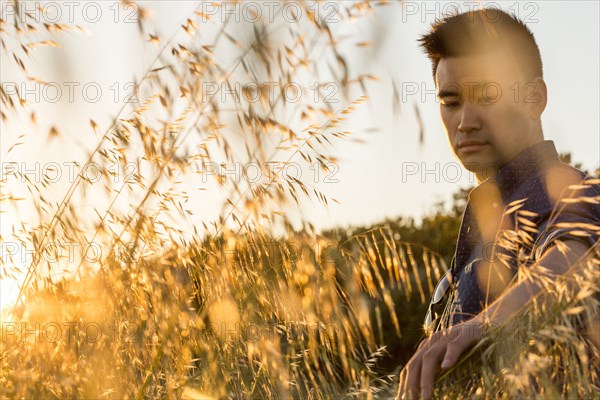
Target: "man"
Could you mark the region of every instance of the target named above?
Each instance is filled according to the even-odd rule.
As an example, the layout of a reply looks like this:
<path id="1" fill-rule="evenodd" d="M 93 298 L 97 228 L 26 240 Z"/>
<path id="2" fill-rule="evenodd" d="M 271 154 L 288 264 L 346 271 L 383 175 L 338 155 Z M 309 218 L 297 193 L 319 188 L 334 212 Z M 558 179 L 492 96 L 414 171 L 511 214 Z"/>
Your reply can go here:
<path id="1" fill-rule="evenodd" d="M 435 23 L 420 41 L 433 65 L 433 75 L 440 103 L 440 112 L 451 148 L 464 167 L 476 175 L 479 185 L 470 193 L 460 230 L 455 256 L 447 281 L 452 283 L 452 295 L 436 332 L 422 343 L 400 374 L 399 397 L 431 399 L 435 378 L 440 372 L 453 366 L 462 354 L 479 339 L 486 324 L 503 324 L 540 291 L 540 287 L 530 280 L 515 282 L 513 278 L 522 265 L 535 270 L 544 267 L 555 277 L 564 273 L 581 257 L 597 257 L 598 227 L 600 220 L 600 187 L 596 182 L 574 187 L 590 177 L 560 161 L 553 142 L 544 139 L 540 118 L 547 104 L 547 87 L 544 81 L 540 53 L 532 33 L 518 18 L 496 9 L 485 9 L 447 17 Z M 582 196 L 592 200 L 586 202 L 561 200 Z M 573 233 L 573 227 L 564 226 L 568 223 L 577 224 L 579 232 Z M 568 246 L 569 252 L 561 253 L 562 244 Z"/>

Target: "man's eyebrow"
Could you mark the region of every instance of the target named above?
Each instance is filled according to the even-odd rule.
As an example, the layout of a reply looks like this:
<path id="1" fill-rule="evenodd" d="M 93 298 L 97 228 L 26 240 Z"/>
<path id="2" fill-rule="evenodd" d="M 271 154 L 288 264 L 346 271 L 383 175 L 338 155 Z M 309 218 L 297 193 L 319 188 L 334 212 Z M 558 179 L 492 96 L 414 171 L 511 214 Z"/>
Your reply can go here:
<path id="1" fill-rule="evenodd" d="M 438 98 L 453 97 L 458 97 L 458 93 L 456 90 L 452 89 L 442 89 L 438 94 Z"/>

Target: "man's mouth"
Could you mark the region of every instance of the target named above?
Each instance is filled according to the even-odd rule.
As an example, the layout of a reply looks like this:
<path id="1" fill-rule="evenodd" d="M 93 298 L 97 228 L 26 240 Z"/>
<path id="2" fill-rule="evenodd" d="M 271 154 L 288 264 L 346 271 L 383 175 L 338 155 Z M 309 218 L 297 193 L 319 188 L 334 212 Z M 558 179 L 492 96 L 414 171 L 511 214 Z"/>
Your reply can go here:
<path id="1" fill-rule="evenodd" d="M 459 152 L 464 153 L 470 153 L 480 151 L 483 147 L 487 145 L 487 143 L 482 141 L 474 140 L 465 140 L 467 141 L 460 142 L 458 146 L 459 150 Z"/>

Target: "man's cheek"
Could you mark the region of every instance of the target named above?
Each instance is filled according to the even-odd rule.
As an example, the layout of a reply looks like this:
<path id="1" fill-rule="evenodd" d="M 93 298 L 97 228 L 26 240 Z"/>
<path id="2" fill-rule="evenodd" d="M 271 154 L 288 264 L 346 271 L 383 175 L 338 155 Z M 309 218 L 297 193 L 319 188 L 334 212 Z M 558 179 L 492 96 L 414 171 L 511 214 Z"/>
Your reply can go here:
<path id="1" fill-rule="evenodd" d="M 459 120 L 450 115 L 445 114 L 447 115 L 442 114 L 442 122 L 444 126 L 449 137 L 454 137 L 458 130 Z"/>

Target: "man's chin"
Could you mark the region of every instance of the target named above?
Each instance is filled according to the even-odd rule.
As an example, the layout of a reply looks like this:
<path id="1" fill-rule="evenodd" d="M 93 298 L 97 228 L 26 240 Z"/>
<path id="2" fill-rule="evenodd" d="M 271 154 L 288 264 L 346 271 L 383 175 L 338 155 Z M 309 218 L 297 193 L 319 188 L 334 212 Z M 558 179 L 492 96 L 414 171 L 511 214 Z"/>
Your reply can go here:
<path id="1" fill-rule="evenodd" d="M 491 176 L 494 176 L 498 170 L 498 164 L 492 161 L 488 161 L 484 162 L 472 159 L 467 160 L 461 160 L 463 167 L 468 171 L 475 175 L 479 181 L 484 180 Z"/>
<path id="2" fill-rule="evenodd" d="M 465 169 L 475 174 L 482 172 L 485 166 L 485 163 L 477 159 L 477 157 L 471 157 L 467 156 L 465 157 L 461 157 L 460 160 L 461 163 Z"/>

